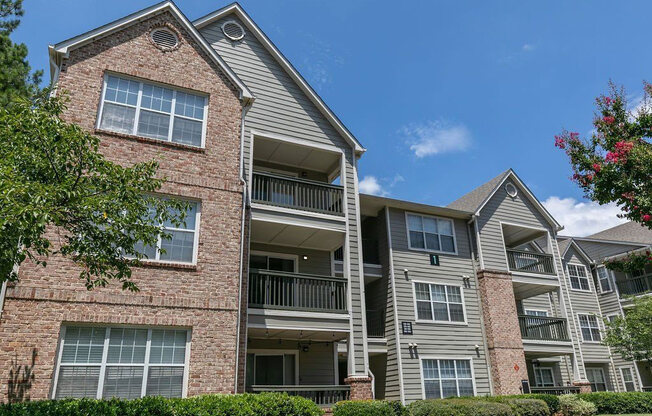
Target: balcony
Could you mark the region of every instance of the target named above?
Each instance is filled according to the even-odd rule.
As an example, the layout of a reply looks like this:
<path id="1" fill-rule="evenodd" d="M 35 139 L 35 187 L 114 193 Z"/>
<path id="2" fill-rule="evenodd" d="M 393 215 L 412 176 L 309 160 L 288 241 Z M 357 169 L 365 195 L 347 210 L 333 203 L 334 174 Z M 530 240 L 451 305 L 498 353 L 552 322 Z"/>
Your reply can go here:
<path id="1" fill-rule="evenodd" d="M 258 172 L 253 174 L 252 183 L 252 202 L 268 205 L 337 216 L 343 216 L 343 187 L 321 182 Z"/>
<path id="2" fill-rule="evenodd" d="M 619 292 L 619 296 L 622 298 L 628 296 L 634 296 L 644 294 L 652 291 L 652 274 L 647 274 L 649 275 L 645 275 L 624 280 L 616 282 Z"/>
<path id="3" fill-rule="evenodd" d="M 367 336 L 371 338 L 385 338 L 385 309 L 366 309 L 367 332 Z"/>
<path id="4" fill-rule="evenodd" d="M 507 258 L 510 271 L 549 275 L 555 275 L 554 260 L 552 255 L 532 252 L 528 251 L 512 249 L 506 249 Z"/>
<path id="5" fill-rule="evenodd" d="M 346 385 L 290 385 L 270 386 L 272 385 L 258 386 L 254 385 L 251 390 L 256 393 L 263 392 L 282 392 L 291 395 L 300 396 L 311 400 L 321 407 L 331 407 L 339 401 L 348 400 L 350 396 L 350 386 Z"/>
<path id="6" fill-rule="evenodd" d="M 566 319 L 562 318 L 549 317 L 526 315 L 521 315 L 518 317 L 521 334 L 524 340 L 553 341 L 569 341 L 570 339 L 568 335 Z"/>
<path id="7" fill-rule="evenodd" d="M 347 313 L 347 282 L 344 278 L 311 275 L 263 270 L 251 270 L 249 281 L 249 307 L 254 308 L 337 313 Z"/>

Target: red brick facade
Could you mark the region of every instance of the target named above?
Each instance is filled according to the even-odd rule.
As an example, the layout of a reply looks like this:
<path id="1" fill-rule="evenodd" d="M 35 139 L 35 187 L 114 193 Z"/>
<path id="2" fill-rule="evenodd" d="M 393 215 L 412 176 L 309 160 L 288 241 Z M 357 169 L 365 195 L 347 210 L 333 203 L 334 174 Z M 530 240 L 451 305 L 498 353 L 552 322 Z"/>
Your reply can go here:
<path id="1" fill-rule="evenodd" d="M 373 399 L 372 384 L 372 379 L 369 377 L 350 377 L 343 380 L 346 384 L 350 385 L 350 400 L 366 400 Z"/>
<path id="2" fill-rule="evenodd" d="M 8 289 L 4 310 L 0 322 L 0 401 L 45 398 L 50 396 L 57 344 L 62 323 L 90 322 L 105 325 L 118 324 L 156 326 L 177 326 L 192 330 L 188 384 L 188 395 L 235 391 L 238 336 L 237 318 L 239 310 L 246 315 L 246 303 L 238 310 L 241 256 L 243 188 L 240 178 L 241 103 L 235 88 L 171 14 L 166 12 L 72 50 L 62 66 L 58 85 L 61 90 L 69 92 L 70 100 L 65 118 L 102 137 L 102 152 L 111 159 L 125 165 L 153 159 L 160 161 L 160 174 L 168 179 L 161 193 L 195 199 L 202 202 L 197 266 L 152 265 L 134 270 L 133 277 L 141 291 L 137 293 L 123 292 L 118 285 L 87 291 L 78 277 L 78 271 L 72 263 L 62 258 L 50 258 L 46 269 L 27 263 L 20 268 L 20 283 Z M 104 75 L 108 71 L 193 90 L 209 95 L 205 149 L 200 149 L 104 132 L 95 131 Z M 148 31 L 161 23 L 170 25 L 181 35 L 180 47 L 164 53 L 149 41 Z"/>
<path id="3" fill-rule="evenodd" d="M 506 272 L 482 270 L 478 274 L 485 330 L 487 339 L 493 384 L 494 394 L 521 394 L 521 380 L 527 380 L 528 378 L 522 339 L 519 326 L 511 275 Z"/>

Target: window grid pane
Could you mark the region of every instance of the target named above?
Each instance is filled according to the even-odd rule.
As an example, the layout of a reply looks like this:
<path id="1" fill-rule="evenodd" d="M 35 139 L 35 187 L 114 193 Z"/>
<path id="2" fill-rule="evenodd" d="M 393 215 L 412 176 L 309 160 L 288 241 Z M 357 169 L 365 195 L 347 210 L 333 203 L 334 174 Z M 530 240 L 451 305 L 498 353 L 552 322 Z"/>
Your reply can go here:
<path id="1" fill-rule="evenodd" d="M 417 319 L 444 322 L 465 322 L 465 318 L 462 294 L 461 288 L 457 286 L 451 286 L 435 284 L 415 283 L 415 291 Z"/>
<path id="2" fill-rule="evenodd" d="M 407 214 L 407 226 L 409 237 L 409 242 L 410 248 L 455 253 L 455 242 L 452 221 L 445 219 L 436 218 L 412 214 Z"/>
<path id="3" fill-rule="evenodd" d="M 455 396 L 465 396 L 474 395 L 472 373 L 470 360 L 432 359 L 423 359 L 422 364 L 423 378 L 425 395 L 427 399 Z"/>
<path id="4" fill-rule="evenodd" d="M 594 315 L 579 315 L 579 320 L 582 336 L 584 341 L 601 341 L 601 335 L 597 319 Z"/>

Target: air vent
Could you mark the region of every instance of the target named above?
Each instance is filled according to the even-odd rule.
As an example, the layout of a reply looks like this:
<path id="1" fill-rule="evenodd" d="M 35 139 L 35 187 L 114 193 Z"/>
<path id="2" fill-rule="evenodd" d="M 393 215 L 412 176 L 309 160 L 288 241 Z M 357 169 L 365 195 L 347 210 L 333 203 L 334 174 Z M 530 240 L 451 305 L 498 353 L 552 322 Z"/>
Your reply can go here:
<path id="1" fill-rule="evenodd" d="M 154 44 L 158 47 L 164 50 L 167 50 L 175 48 L 178 45 L 179 41 L 176 35 L 172 31 L 163 28 L 159 28 L 155 29 L 151 32 L 151 38 Z"/>
<path id="2" fill-rule="evenodd" d="M 505 190 L 509 196 L 513 198 L 517 196 L 518 191 L 514 184 L 510 183 L 507 183 L 505 186 Z"/>
<path id="3" fill-rule="evenodd" d="M 245 33 L 244 29 L 241 25 L 234 21 L 227 21 L 221 26 L 222 30 L 226 37 L 232 40 L 236 41 L 241 39 L 244 37 Z"/>

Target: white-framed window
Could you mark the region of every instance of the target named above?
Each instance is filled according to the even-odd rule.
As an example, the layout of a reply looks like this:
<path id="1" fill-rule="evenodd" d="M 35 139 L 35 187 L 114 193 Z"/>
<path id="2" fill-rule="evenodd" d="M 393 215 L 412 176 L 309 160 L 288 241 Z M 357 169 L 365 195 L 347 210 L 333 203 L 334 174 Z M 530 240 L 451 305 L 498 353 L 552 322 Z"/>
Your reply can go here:
<path id="1" fill-rule="evenodd" d="M 422 215 L 418 214 L 406 213 L 406 219 L 408 235 L 408 244 L 410 249 L 417 250 L 457 254 L 453 220 L 442 218 Z"/>
<path id="2" fill-rule="evenodd" d="M 298 351 L 292 350 L 253 350 L 247 354 L 246 372 L 246 387 L 249 392 L 251 386 L 270 385 L 295 385 L 299 384 L 299 366 Z"/>
<path id="3" fill-rule="evenodd" d="M 296 273 L 298 270 L 298 256 L 289 254 L 264 252 L 258 251 L 252 251 L 249 258 L 249 265 L 250 269 L 279 271 L 281 272 Z"/>
<path id="4" fill-rule="evenodd" d="M 417 321 L 437 322 L 448 323 L 466 323 L 466 318 L 464 304 L 463 290 L 461 286 L 437 284 L 420 282 L 414 282 L 415 309 Z"/>
<path id="5" fill-rule="evenodd" d="M 622 367 L 621 369 L 620 367 L 621 378 L 623 382 L 624 387 L 626 392 L 636 391 L 636 387 L 633 374 L 632 368 L 628 367 Z"/>
<path id="6" fill-rule="evenodd" d="M 555 387 L 555 382 L 554 378 L 553 369 L 548 367 L 534 367 L 533 371 L 535 378 L 535 383 L 536 387 Z"/>
<path id="7" fill-rule="evenodd" d="M 611 313 L 606 316 L 607 319 L 610 323 L 615 321 L 614 320 L 621 314 L 617 313 Z"/>
<path id="8" fill-rule="evenodd" d="M 183 329 L 157 328 L 100 327 L 66 325 L 62 328 L 53 394 L 54 399 L 71 397 L 76 398 L 116 398 L 130 399 L 148 396 L 183 397 L 185 393 L 187 362 L 191 331 Z"/>
<path id="9" fill-rule="evenodd" d="M 598 320 L 596 316 L 588 314 L 578 314 L 578 318 L 582 335 L 583 340 L 587 342 L 601 342 L 601 335 Z"/>
<path id="10" fill-rule="evenodd" d="M 525 309 L 525 315 L 533 316 L 546 317 L 548 316 L 548 311 L 544 310 L 532 309 Z"/>
<path id="11" fill-rule="evenodd" d="M 166 233 L 171 234 L 171 238 L 163 238 L 160 234 L 156 246 L 145 246 L 141 243 L 137 244 L 135 248 L 140 253 L 144 254 L 147 260 L 181 263 L 195 263 L 197 258 L 198 234 L 200 215 L 200 203 L 193 201 L 186 201 L 188 205 L 185 218 L 183 223 L 177 226 L 168 221 L 159 223 Z M 165 249 L 165 254 L 160 250 Z"/>
<path id="12" fill-rule="evenodd" d="M 432 399 L 449 397 L 454 396 L 475 396 L 475 389 L 471 359 L 439 359 L 425 358 L 420 361 L 422 366 L 423 394 L 425 399 Z"/>
<path id="13" fill-rule="evenodd" d="M 586 367 L 586 372 L 588 381 L 590 382 L 591 386 L 593 392 L 607 391 L 607 387 L 606 380 L 604 372 L 602 368 L 592 367 Z"/>
<path id="14" fill-rule="evenodd" d="M 610 275 L 609 271 L 603 266 L 598 266 L 596 270 L 597 275 L 601 293 L 609 292 L 613 290 L 611 282 Z"/>
<path id="15" fill-rule="evenodd" d="M 199 147 L 204 147 L 207 106 L 208 97 L 156 84 L 118 75 L 106 74 L 104 81 L 104 85 L 98 120 L 99 129 Z"/>
<path id="16" fill-rule="evenodd" d="M 584 265 L 572 264 L 567 265 L 571 287 L 573 290 L 590 291 L 590 287 L 589 280 L 586 267 Z"/>

